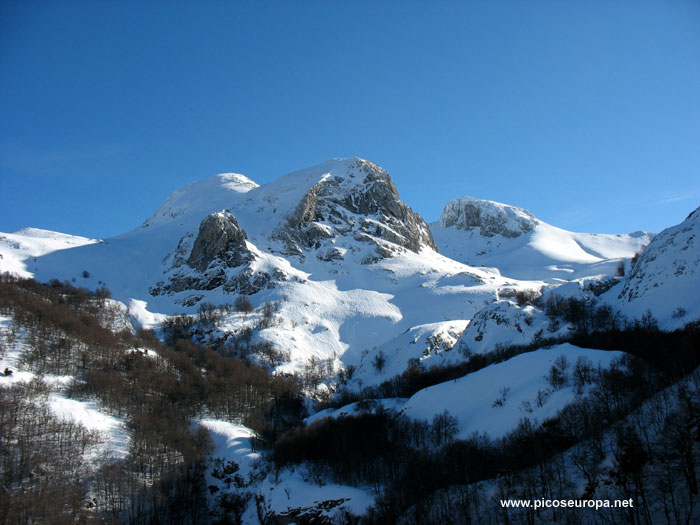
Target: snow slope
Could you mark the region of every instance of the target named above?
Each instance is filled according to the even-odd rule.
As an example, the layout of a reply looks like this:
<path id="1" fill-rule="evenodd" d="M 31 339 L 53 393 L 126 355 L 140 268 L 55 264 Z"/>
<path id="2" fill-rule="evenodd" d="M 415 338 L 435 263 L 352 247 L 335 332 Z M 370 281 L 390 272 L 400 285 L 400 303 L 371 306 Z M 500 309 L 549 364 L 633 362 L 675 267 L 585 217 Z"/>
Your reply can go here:
<path id="1" fill-rule="evenodd" d="M 517 279 L 553 282 L 594 275 L 614 275 L 619 259 L 631 257 L 652 239 L 652 234 L 644 232 L 614 235 L 570 232 L 542 222 L 529 212 L 520 208 L 485 200 L 463 197 L 446 204 L 439 221 L 430 225 L 437 246 L 442 254 L 469 265 L 498 268 L 502 275 Z"/>
<path id="2" fill-rule="evenodd" d="M 587 358 L 594 369 L 607 369 L 612 362 L 621 358 L 625 353 L 580 348 L 567 343 L 520 354 L 506 361 L 492 365 L 458 379 L 446 382 L 421 390 L 408 399 L 389 399 L 377 400 L 377 406 L 404 414 L 415 419 L 431 420 L 435 415 L 446 411 L 458 420 L 458 439 L 466 438 L 475 432 L 486 433 L 492 438 L 499 438 L 515 428 L 522 418 L 528 418 L 536 425 L 554 416 L 577 397 L 570 375 L 578 358 Z M 553 363 L 559 356 L 564 356 L 568 363 L 567 372 L 569 379 L 562 388 L 554 390 L 547 380 L 547 375 Z M 356 414 L 360 411 L 357 403 L 334 410 L 323 410 L 306 419 L 308 424 L 325 417 Z M 585 388 L 581 395 L 585 395 Z"/>
<path id="3" fill-rule="evenodd" d="M 622 284 L 608 293 L 611 302 L 632 317 L 641 318 L 648 309 L 665 329 L 675 329 L 700 318 L 700 207 L 694 211 L 680 224 L 666 229 L 655 237 L 632 266 L 627 276 Z"/>
<path id="4" fill-rule="evenodd" d="M 213 459 L 221 458 L 224 462 L 234 461 L 240 468 L 239 473 L 248 485 L 245 490 L 265 498 L 265 508 L 281 515 L 295 508 L 312 508 L 324 501 L 333 500 L 343 500 L 341 504 L 325 514 L 331 516 L 342 511 L 347 510 L 356 515 L 363 515 L 369 506 L 374 503 L 374 497 L 365 489 L 329 483 L 317 484 L 301 469 L 293 470 L 285 469 L 275 474 L 266 472 L 261 456 L 253 450 L 254 432 L 244 426 L 219 420 L 205 419 L 197 422 L 209 431 L 214 447 L 212 454 Z M 250 503 L 244 517 L 244 523 L 258 523 L 255 503 Z M 210 476 L 207 481 L 208 486 L 214 485 L 225 491 L 225 486 L 219 481 Z"/>
<path id="5" fill-rule="evenodd" d="M 475 315 L 455 346 L 455 350 L 463 355 L 480 354 L 496 350 L 499 346 L 520 345 L 526 345 L 531 343 L 538 337 L 542 339 L 560 337 L 565 337 L 568 331 L 566 326 L 559 327 L 554 331 L 550 331 L 550 320 L 540 309 L 530 305 L 520 307 L 508 300 L 501 300 L 483 308 Z"/>
<path id="6" fill-rule="evenodd" d="M 363 385 L 368 386 L 378 383 L 403 372 L 409 363 L 427 368 L 436 365 L 444 365 L 464 361 L 464 355 L 452 349 L 469 323 L 464 320 L 455 320 L 423 324 L 409 328 L 400 335 L 370 351 L 364 356 L 356 373 L 357 380 L 361 380 Z M 383 356 L 384 362 L 381 371 L 377 370 L 374 363 L 378 355 Z"/>
<path id="7" fill-rule="evenodd" d="M 7 348 L 4 355 L 0 354 L 0 371 L 11 370 L 11 376 L 0 375 L 0 388 L 6 388 L 19 383 L 27 383 L 38 378 L 51 387 L 52 392 L 48 396 L 47 405 L 55 416 L 62 419 L 76 422 L 88 430 L 98 433 L 99 443 L 96 448 L 87 452 L 91 460 L 123 459 L 128 455 L 130 434 L 124 421 L 104 413 L 94 401 L 72 399 L 65 396 L 65 391 L 73 380 L 73 376 L 59 376 L 48 374 L 39 376 L 22 365 L 21 355 L 27 343 L 24 333 L 20 332 L 12 338 L 13 344 L 4 344 L 12 322 L 10 317 L 0 316 L 0 342 Z"/>
<path id="8" fill-rule="evenodd" d="M 13 233 L 0 233 L 0 272 L 8 272 L 23 277 L 31 277 L 37 268 L 34 264 L 37 258 L 52 252 L 101 242 L 99 240 L 33 228 L 24 228 Z"/>
<path id="9" fill-rule="evenodd" d="M 571 381 L 560 390 L 553 390 L 546 380 L 546 376 L 555 360 L 562 355 L 569 362 L 569 373 L 580 356 L 591 360 L 594 369 L 598 367 L 607 368 L 611 362 L 622 357 L 623 353 L 579 348 L 569 344 L 561 344 L 553 347 L 521 354 L 501 363 L 495 364 L 459 379 L 424 389 L 407 400 L 403 408 L 405 414 L 413 418 L 428 419 L 445 410 L 459 420 L 458 438 L 466 438 L 474 432 L 484 432 L 493 438 L 501 437 L 516 426 L 521 418 L 528 418 L 537 424 L 553 416 L 576 397 Z M 538 391 L 547 392 L 545 402 L 539 407 L 537 402 Z M 494 404 L 497 400 L 506 397 L 502 405 Z M 503 388 L 509 389 L 504 397 Z"/>

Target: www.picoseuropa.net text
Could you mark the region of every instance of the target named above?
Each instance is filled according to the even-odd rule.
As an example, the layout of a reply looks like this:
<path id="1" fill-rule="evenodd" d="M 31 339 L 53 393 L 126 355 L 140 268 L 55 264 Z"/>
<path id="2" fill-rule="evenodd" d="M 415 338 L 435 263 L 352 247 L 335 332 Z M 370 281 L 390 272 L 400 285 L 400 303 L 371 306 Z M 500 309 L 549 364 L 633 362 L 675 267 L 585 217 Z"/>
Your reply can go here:
<path id="1" fill-rule="evenodd" d="M 531 508 L 535 509 L 556 508 L 593 508 L 597 510 L 603 508 L 630 508 L 634 507 L 632 498 L 621 500 L 580 499 L 543 499 L 525 500 L 514 499 L 500 500 L 501 507 L 506 508 Z"/>

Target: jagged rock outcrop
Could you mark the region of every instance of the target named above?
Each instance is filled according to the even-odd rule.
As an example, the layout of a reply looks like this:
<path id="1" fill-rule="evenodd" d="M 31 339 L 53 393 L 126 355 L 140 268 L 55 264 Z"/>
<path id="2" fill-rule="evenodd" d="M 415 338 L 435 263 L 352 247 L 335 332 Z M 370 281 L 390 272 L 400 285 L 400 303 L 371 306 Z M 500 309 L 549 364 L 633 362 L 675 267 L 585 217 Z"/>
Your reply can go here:
<path id="1" fill-rule="evenodd" d="M 531 231 L 539 222 L 532 213 L 523 209 L 490 201 L 474 199 L 470 197 L 462 197 L 451 201 L 444 207 L 441 216 L 441 226 L 446 227 L 454 226 L 459 229 L 468 230 L 478 228 L 481 235 L 487 237 L 499 235 L 509 238 L 514 238 Z"/>
<path id="2" fill-rule="evenodd" d="M 234 215 L 225 210 L 220 212 L 210 214 L 202 221 L 190 255 L 187 260 L 187 264 L 200 272 L 204 272 L 212 264 L 227 267 L 237 267 L 252 260 L 253 256 L 246 246 L 246 234 L 240 227 Z"/>
<path id="3" fill-rule="evenodd" d="M 265 272 L 254 272 L 248 265 L 255 257 L 246 244 L 246 233 L 239 225 L 234 215 L 226 210 L 219 212 L 211 213 L 202 220 L 196 237 L 193 243 L 191 233 L 182 238 L 177 248 L 164 262 L 172 258 L 174 271 L 167 282 L 161 281 L 149 291 L 153 296 L 191 291 L 204 291 L 222 287 L 227 293 L 237 293 L 252 294 L 269 285 L 273 277 L 277 280 L 286 280 L 286 276 L 279 271 L 273 276 Z M 183 256 L 191 243 L 192 247 L 186 260 Z"/>
<path id="4" fill-rule="evenodd" d="M 401 200 L 392 180 L 386 171 L 369 161 L 357 159 L 349 167 L 346 177 L 336 175 L 325 178 L 310 188 L 287 219 L 286 224 L 275 233 L 276 237 L 283 240 L 289 252 L 301 255 L 305 248 L 318 248 L 341 235 L 349 235 L 356 240 L 376 244 L 379 257 L 390 257 L 396 247 L 418 252 L 425 246 L 437 251 L 429 228 L 423 219 Z M 337 250 L 318 255 L 323 260 L 342 258 L 342 254 Z"/>
<path id="5" fill-rule="evenodd" d="M 274 288 L 276 283 L 289 280 L 289 276 L 277 268 L 272 274 L 266 271 L 256 271 L 244 265 L 238 272 L 230 275 L 220 269 L 208 272 L 202 275 L 196 275 L 180 273 L 174 274 L 167 282 L 161 281 L 149 289 L 151 296 L 170 295 L 186 292 L 199 292 L 211 290 L 221 287 L 224 292 L 233 295 L 237 294 L 250 295 L 256 293 L 265 288 Z M 192 306 L 204 296 L 196 293 L 177 301 L 186 306 Z"/>

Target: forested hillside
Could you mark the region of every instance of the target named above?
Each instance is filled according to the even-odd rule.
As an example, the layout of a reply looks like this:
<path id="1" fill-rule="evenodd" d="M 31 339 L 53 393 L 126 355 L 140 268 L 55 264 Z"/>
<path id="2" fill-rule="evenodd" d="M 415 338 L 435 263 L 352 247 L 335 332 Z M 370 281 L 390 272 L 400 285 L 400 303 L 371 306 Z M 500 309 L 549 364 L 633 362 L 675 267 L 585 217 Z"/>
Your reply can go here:
<path id="1" fill-rule="evenodd" d="M 544 374 L 545 386 L 532 402 L 517 407 L 525 415 L 569 388 L 575 393 L 571 403 L 536 426 L 526 417 L 515 429 L 497 437 L 479 433 L 460 438 L 456 418 L 446 411 L 426 421 L 384 408 L 400 392 L 374 388 L 358 396 L 355 410 L 303 423 L 307 405 L 301 392 L 309 386 L 309 377 L 271 375 L 268 370 L 241 360 L 245 353 L 229 344 L 207 347 L 191 341 L 217 314 L 216 308 L 203 308 L 197 316 L 175 318 L 164 326 L 162 343 L 152 332 L 128 330 L 123 311 L 104 287 L 93 292 L 56 281 L 45 284 L 4 275 L 0 284 L 3 363 L 14 363 L 3 371 L 0 412 L 2 449 L 0 514 L 4 522 L 240 523 L 255 520 L 261 523 L 365 522 L 370 523 L 524 523 L 565 521 L 569 523 L 691 523 L 697 516 L 700 419 L 699 327 L 695 324 L 674 332 L 661 332 L 650 319 L 611 329 L 577 332 L 571 340 L 583 346 L 622 349 L 605 369 L 583 354 L 573 362 L 565 351 Z M 310 507 L 291 505 L 284 513 L 272 509 L 262 490 L 264 479 L 282 484 L 297 469 L 313 483 L 337 483 L 374 493 L 375 502 L 363 517 L 342 509 L 343 498 L 318 501 Z M 546 351 L 512 347 L 443 372 L 412 370 L 413 378 L 393 383 L 407 395 L 451 378 L 467 381 L 494 366 Z M 258 434 L 253 442 L 261 459 L 246 475 L 234 460 L 215 457 L 213 440 L 204 419 L 246 424 Z M 634 499 L 634 509 L 505 509 L 498 500 L 507 499 Z M 96 427 L 68 414 L 67 403 L 77 403 L 109 418 L 112 424 Z M 491 403 L 494 410 L 506 410 L 513 396 L 506 388 Z M 654 350 L 665 349 L 672 359 L 659 359 Z M 263 323 L 275 314 L 269 309 L 258 316 Z M 243 298 L 236 306 L 255 315 Z M 556 312 L 567 315 L 562 304 Z"/>
<path id="2" fill-rule="evenodd" d="M 109 292 L 103 288 L 94 293 L 55 281 L 45 285 L 4 275 L 0 284 L 0 312 L 2 316 L 2 357 L 15 356 L 17 367 L 6 367 L 3 373 L 0 412 L 2 448 L 0 518 L 6 523 L 46 522 L 59 523 L 96 520 L 137 523 L 208 523 L 216 512 L 217 500 L 210 501 L 205 476 L 212 469 L 211 458 L 212 444 L 207 431 L 193 422 L 204 416 L 248 424 L 270 440 L 303 410 L 296 381 L 272 375 L 257 367 L 179 338 L 169 338 L 170 345 L 163 344 L 150 332 L 112 331 L 110 327 L 119 324 L 120 309 L 109 301 Z M 110 438 L 98 429 L 88 429 L 73 418 L 60 418 L 50 406 L 56 392 L 70 400 L 94 401 L 101 412 L 124 422 L 129 441 L 123 457 L 110 457 L 110 451 L 99 446 Z"/>

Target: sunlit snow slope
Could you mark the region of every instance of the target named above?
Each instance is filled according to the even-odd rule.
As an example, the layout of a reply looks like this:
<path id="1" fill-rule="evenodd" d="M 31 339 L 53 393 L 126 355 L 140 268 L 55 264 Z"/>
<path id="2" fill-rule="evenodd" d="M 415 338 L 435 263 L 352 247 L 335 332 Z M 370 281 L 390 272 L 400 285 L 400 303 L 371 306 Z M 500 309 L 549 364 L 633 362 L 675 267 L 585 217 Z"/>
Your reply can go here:
<path id="1" fill-rule="evenodd" d="M 610 291 L 608 295 L 618 295 L 608 299 L 618 307 L 627 312 L 630 316 L 639 318 L 649 310 L 665 329 L 679 328 L 688 322 L 700 318 L 700 207 L 694 211 L 680 224 L 666 229 L 655 237 L 634 263 L 622 285 Z"/>
<path id="2" fill-rule="evenodd" d="M 502 275 L 518 279 L 551 281 L 565 280 L 594 275 L 613 275 L 620 258 L 629 258 L 650 242 L 653 235 L 645 232 L 612 235 L 570 232 L 542 222 L 529 212 L 520 208 L 485 200 L 463 197 L 449 202 L 443 210 L 440 221 L 431 224 L 431 229 L 438 248 L 442 254 L 469 265 L 497 268 Z"/>
<path id="3" fill-rule="evenodd" d="M 13 233 L 0 233 L 0 271 L 12 273 L 24 277 L 30 277 L 37 271 L 36 258 L 52 252 L 73 248 L 84 245 L 98 243 L 98 240 L 34 228 L 24 228 Z"/>

